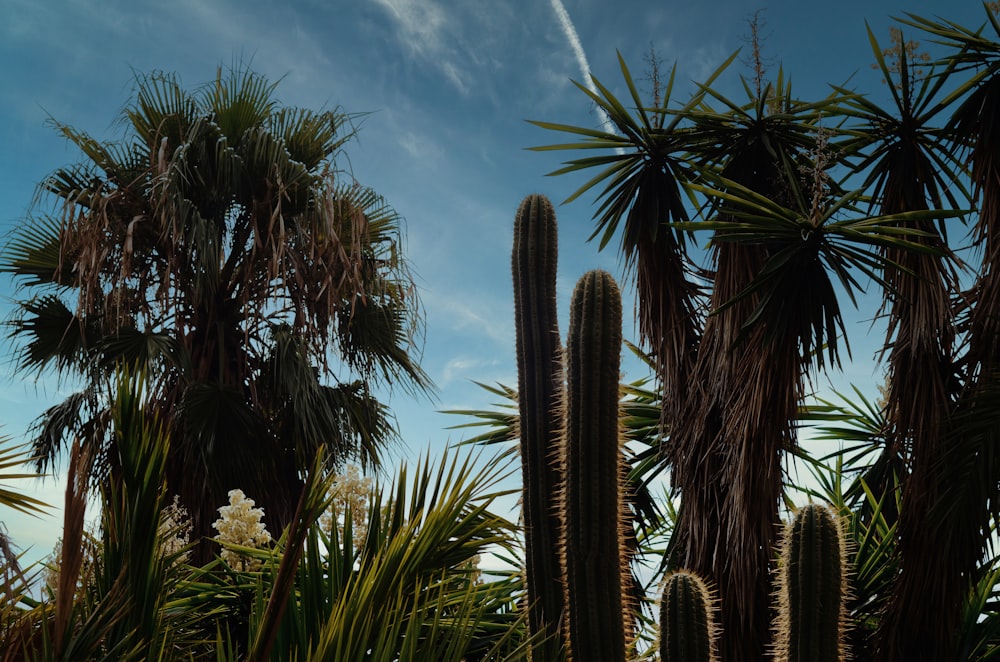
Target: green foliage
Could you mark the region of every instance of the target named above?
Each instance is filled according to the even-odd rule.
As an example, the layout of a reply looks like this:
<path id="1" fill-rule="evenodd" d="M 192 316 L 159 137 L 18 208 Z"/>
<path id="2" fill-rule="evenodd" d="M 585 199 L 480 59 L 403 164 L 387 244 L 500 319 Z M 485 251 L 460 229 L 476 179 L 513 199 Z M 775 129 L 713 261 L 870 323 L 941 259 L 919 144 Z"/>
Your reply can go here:
<path id="1" fill-rule="evenodd" d="M 653 586 L 664 575 L 659 659 L 712 659 L 712 637 L 723 659 L 762 659 L 770 648 L 780 660 L 991 659 L 1000 651 L 1000 572 L 993 548 L 999 515 L 1000 316 L 1000 163 L 995 118 L 1000 116 L 1000 22 L 992 5 L 981 29 L 911 16 L 900 22 L 928 36 L 944 56 L 918 59 L 900 30 L 887 50 L 867 31 L 876 66 L 888 83 L 889 107 L 841 85 L 821 101 L 800 101 L 783 71 L 767 82 L 758 46 L 745 101 L 729 99 L 714 87 L 735 54 L 680 104 L 672 99 L 675 71 L 652 105 L 645 105 L 621 56 L 624 98 L 599 81 L 577 87 L 610 118 L 613 131 L 535 122 L 572 139 L 540 150 L 587 149 L 556 174 L 597 170 L 570 198 L 597 192 L 594 233 L 602 249 L 618 236 L 624 263 L 636 277 L 640 337 L 659 387 L 618 383 L 622 304 L 611 276 L 592 271 L 577 284 L 564 356 L 555 311 L 556 215 L 543 195 L 528 196 L 517 213 L 513 267 L 519 387 L 487 387 L 503 401 L 497 411 L 469 412 L 490 428 L 478 442 L 520 442 L 526 568 L 482 579 L 474 560 L 488 552 L 518 559 L 519 527 L 493 512 L 506 466 L 502 459 L 425 461 L 367 499 L 363 536 L 345 511 L 342 528 L 316 524 L 328 503 L 332 464 L 352 452 L 374 464 L 393 426 L 370 384 L 398 380 L 418 391 L 429 384 L 409 353 L 418 324 L 409 275 L 398 251 L 398 217 L 373 190 L 340 179 L 333 161 L 353 134 L 349 114 L 280 108 L 271 83 L 245 70 L 232 71 L 194 93 L 164 74 L 140 78 L 121 143 L 102 143 L 65 124 L 55 126 L 82 153 L 84 164 L 57 170 L 43 185 L 60 213 L 28 218 L 7 246 L 0 267 L 30 291 L 10 327 L 22 371 L 47 370 L 84 379 L 85 389 L 50 408 L 39 423 L 32 453 L 44 465 L 72 447 L 59 575 L 39 600 L 10 550 L 3 549 L 0 645 L 6 659 L 51 660 L 131 659 L 558 660 L 565 645 L 574 660 L 656 659 L 650 618 L 625 649 L 638 603 L 625 577 L 633 559 L 653 560 Z M 164 553 L 160 516 L 170 488 L 212 521 L 225 472 L 282 489 L 247 487 L 287 527 L 270 549 L 232 548 L 255 561 L 242 569 L 215 558 L 192 566 L 180 550 Z M 888 371 L 883 398 L 804 405 L 811 381 L 839 362 L 848 346 L 842 298 L 854 301 L 866 282 L 883 292 Z M 791 508 L 797 486 L 785 459 L 807 463 L 819 486 L 800 491 L 832 506 L 799 508 L 779 549 L 774 545 L 782 501 Z M 93 559 L 87 558 L 84 506 L 96 486 L 103 506 Z M 817 460 L 799 442 L 802 424 L 841 450 Z M 771 576 L 778 576 L 782 615 L 773 644 L 767 633 Z M 971 220 L 971 250 L 953 243 L 955 219 Z M 353 378 L 330 384 L 330 346 Z M 148 376 L 104 385 L 123 363 Z M 711 231 L 708 253 L 690 249 L 691 232 Z M 29 510 L 40 505 L 0 490 L 0 502 Z M 24 458 L 16 449 L 0 455 L 0 472 Z M 668 477 L 673 491 L 656 500 L 651 488 Z M 223 474 L 186 476 L 189 467 L 218 467 Z M 967 276 L 958 254 L 978 260 Z M 217 459 L 255 458 L 237 467 Z"/>
<path id="2" fill-rule="evenodd" d="M 888 377 L 883 397 L 867 420 L 830 408 L 829 421 L 870 426 L 867 430 L 832 424 L 824 434 L 875 449 L 867 464 L 837 464 L 831 487 L 852 548 L 859 583 L 846 607 L 857 627 L 849 642 L 854 659 L 953 659 L 975 620 L 962 617 L 972 594 L 983 595 L 977 578 L 988 577 L 998 512 L 997 393 L 1000 209 L 995 118 L 1000 96 L 1000 26 L 994 5 L 986 7 L 987 24 L 978 29 L 911 16 L 901 22 L 920 31 L 945 52 L 939 59 L 913 56 L 913 47 L 897 29 L 888 52 L 868 33 L 876 63 L 888 82 L 889 108 L 843 85 L 818 102 L 798 99 L 783 71 L 767 82 L 756 40 L 754 80 L 744 80 L 746 101 L 730 100 L 714 87 L 721 69 L 680 104 L 671 100 L 672 81 L 651 105 L 644 103 L 620 55 L 625 98 L 597 80 L 577 86 L 607 114 L 614 129 L 604 131 L 549 122 L 534 123 L 574 139 L 537 150 L 586 150 L 552 174 L 594 172 L 570 198 L 596 191 L 595 232 L 603 249 L 618 235 L 626 266 L 635 268 L 639 332 L 662 390 L 660 427 L 668 434 L 656 453 L 636 458 L 646 481 L 667 471 L 679 505 L 666 566 L 691 569 L 708 578 L 720 593 L 721 657 L 760 660 L 769 648 L 769 595 L 782 496 L 790 487 L 783 459 L 807 456 L 799 441 L 799 411 L 821 372 L 839 363 L 849 342 L 842 298 L 856 305 L 868 282 L 882 292 Z M 687 250 L 687 232 L 712 232 L 708 254 Z M 972 252 L 951 239 L 968 216 Z M 979 259 L 967 278 L 959 255 Z M 850 482 L 843 491 L 839 476 L 846 469 Z"/>
<path id="3" fill-rule="evenodd" d="M 11 445 L 9 437 L 0 437 L 0 481 L 42 477 L 36 473 L 16 473 L 10 471 L 16 467 L 31 462 L 30 451 L 23 445 Z M 33 497 L 5 487 L 0 483 L 0 506 L 5 506 L 24 513 L 35 515 L 42 514 L 49 505 Z"/>
<path id="4" fill-rule="evenodd" d="M 378 385 L 394 384 L 418 393 L 432 387 L 413 353 L 421 322 L 408 265 L 400 248 L 401 218 L 377 192 L 353 180 L 335 164 L 354 135 L 353 116 L 339 109 L 316 111 L 280 106 L 275 84 L 240 64 L 191 90 L 169 73 L 137 74 L 134 95 L 124 109 L 119 141 L 102 142 L 71 126 L 53 120 L 54 127 L 81 155 L 81 163 L 57 169 L 43 182 L 35 213 L 20 223 L 0 257 L 0 269 L 24 289 L 6 333 L 15 344 L 17 369 L 23 374 L 49 371 L 84 388 L 44 413 L 34 431 L 33 453 L 40 468 L 52 467 L 75 436 L 90 447 L 92 488 L 106 482 L 117 451 L 103 385 L 118 365 L 138 365 L 147 372 L 150 401 L 173 437 L 165 471 L 169 489 L 191 512 L 197 537 L 209 537 L 214 505 L 236 484 L 269 503 L 269 516 L 280 529 L 293 516 L 303 474 L 321 447 L 339 464 L 351 457 L 373 466 L 396 431 L 390 412 L 375 396 Z M 210 553 L 194 550 L 206 561 Z"/>

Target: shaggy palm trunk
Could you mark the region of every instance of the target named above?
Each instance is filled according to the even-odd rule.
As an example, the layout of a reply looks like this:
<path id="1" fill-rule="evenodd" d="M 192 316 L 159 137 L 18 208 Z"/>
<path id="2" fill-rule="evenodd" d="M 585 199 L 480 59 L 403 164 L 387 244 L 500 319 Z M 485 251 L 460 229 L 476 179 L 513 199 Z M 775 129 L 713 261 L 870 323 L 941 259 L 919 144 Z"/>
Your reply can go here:
<path id="1" fill-rule="evenodd" d="M 720 659 L 727 662 L 764 660 L 770 641 L 772 555 L 780 522 L 778 509 L 783 483 L 782 467 L 783 453 L 795 446 L 794 422 L 801 397 L 805 360 L 800 354 L 799 333 L 794 320 L 765 318 L 746 326 L 762 298 L 744 291 L 764 267 L 769 254 L 767 245 L 727 241 L 722 231 L 715 240 L 716 264 L 710 307 L 715 312 L 706 322 L 685 404 L 671 430 L 674 477 L 683 497 L 672 564 L 710 579 L 719 593 Z M 759 191 L 775 191 L 776 173 L 762 174 L 760 164 L 767 164 L 768 154 L 750 152 L 727 169 L 726 175 Z"/>
<path id="2" fill-rule="evenodd" d="M 766 328 L 754 328 L 744 337 L 741 329 L 750 312 L 742 303 L 709 318 L 696 372 L 701 397 L 687 411 L 682 423 L 674 427 L 673 441 L 685 452 L 675 472 L 683 495 L 682 518 L 678 525 L 686 548 L 675 563 L 714 580 L 720 599 L 720 627 L 725 634 L 719 644 L 721 660 L 763 660 L 769 639 L 771 557 L 779 524 L 778 507 L 782 486 L 782 455 L 794 443 L 790 422 L 794 420 L 801 392 L 799 385 L 800 363 L 796 342 L 777 342 Z M 747 284 L 760 259 L 734 245 L 721 247 L 714 302 L 716 308 Z M 721 278 L 728 274 L 731 278 L 740 271 L 744 278 L 733 278 L 730 289 Z"/>
<path id="3" fill-rule="evenodd" d="M 688 392 L 703 321 L 699 312 L 700 289 L 688 278 L 685 247 L 671 229 L 662 224 L 654 223 L 651 228 L 640 228 L 627 238 L 629 260 L 634 255 L 640 338 L 654 358 L 661 387 L 664 394 L 662 423 L 668 424 L 677 419 L 684 400 L 680 395 Z M 675 197 L 676 182 L 657 181 L 658 186 L 642 187 L 639 196 L 650 195 L 649 191 L 671 191 L 670 195 Z M 640 198 L 634 205 L 639 210 L 651 204 Z"/>
<path id="4" fill-rule="evenodd" d="M 995 489 L 997 468 L 990 463 L 993 453 L 984 453 L 976 435 L 961 433 L 956 426 L 965 424 L 978 398 L 996 388 L 997 358 L 1000 352 L 1000 192 L 995 183 L 1000 175 L 1000 138 L 993 119 L 1000 110 L 1000 77 L 988 81 L 957 110 L 953 123 L 959 135 L 970 139 L 972 180 L 980 195 L 979 216 L 974 235 L 984 257 L 973 289 L 965 294 L 963 306 L 969 304 L 967 328 L 968 348 L 964 363 L 965 384 L 957 398 L 949 346 L 935 347 L 935 332 L 949 339 L 951 321 L 942 325 L 939 310 L 918 309 L 914 303 L 909 328 L 900 323 L 898 335 L 909 332 L 914 339 L 910 352 L 891 362 L 893 386 L 900 394 L 888 400 L 890 418 L 899 432 L 912 434 L 912 471 L 905 484 L 899 525 L 901 568 L 878 632 L 877 655 L 884 662 L 901 659 L 954 659 L 963 606 L 989 539 L 989 504 Z M 925 276 L 914 301 L 928 301 L 937 295 L 941 274 L 922 264 L 916 274 Z M 952 414 L 948 422 L 931 401 L 935 396 Z M 917 373 L 922 361 L 929 365 Z M 903 370 L 908 361 L 910 374 Z M 914 393 L 903 392 L 908 386 Z"/>
<path id="5" fill-rule="evenodd" d="M 899 552 L 903 562 L 879 630 L 877 647 L 883 660 L 918 659 L 929 653 L 932 659 L 948 659 L 957 630 L 967 583 L 940 574 L 940 539 L 928 534 L 927 525 L 936 502 L 942 495 L 938 480 L 945 421 L 954 402 L 955 390 L 953 345 L 955 330 L 950 298 L 958 283 L 948 263 L 951 255 L 940 256 L 896 248 L 883 250 L 887 291 L 889 364 L 885 403 L 889 445 L 907 450 L 911 472 L 903 478 L 902 509 L 899 515 Z M 928 208 L 911 183 L 927 180 L 915 176 L 904 182 L 889 180 L 881 212 L 891 214 Z M 916 228 L 927 235 L 915 235 L 911 240 L 939 250 L 947 248 L 934 223 L 925 220 Z M 927 164 L 924 160 L 913 157 L 910 163 Z"/>

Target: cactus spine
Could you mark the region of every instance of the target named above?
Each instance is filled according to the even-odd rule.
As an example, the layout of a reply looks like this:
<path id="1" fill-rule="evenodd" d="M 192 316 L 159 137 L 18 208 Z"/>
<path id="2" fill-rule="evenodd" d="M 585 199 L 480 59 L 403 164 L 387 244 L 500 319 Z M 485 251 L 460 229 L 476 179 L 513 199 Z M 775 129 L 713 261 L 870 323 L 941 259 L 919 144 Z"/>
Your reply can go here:
<path id="1" fill-rule="evenodd" d="M 798 510 L 785 529 L 780 550 L 778 591 L 778 613 L 775 631 L 775 659 L 779 662 L 838 662 L 844 659 L 846 576 L 844 539 L 837 515 L 828 508 L 817 504 L 808 504 Z"/>
<path id="2" fill-rule="evenodd" d="M 514 288 L 519 400 L 519 418 L 523 484 L 522 503 L 526 533 L 526 574 L 529 605 L 529 628 L 532 635 L 543 633 L 547 640 L 535 648 L 534 660 L 558 660 L 562 650 L 561 623 L 564 609 L 559 550 L 559 519 L 556 507 L 561 475 L 557 454 L 561 427 L 558 417 L 561 411 L 562 373 L 559 352 L 560 339 L 556 305 L 557 227 L 553 206 L 547 198 L 538 194 L 525 197 L 515 217 L 512 265 Z"/>
<path id="3" fill-rule="evenodd" d="M 660 606 L 660 659 L 664 662 L 712 662 L 716 661 L 715 644 L 714 605 L 711 595 L 704 582 L 695 574 L 685 571 L 679 571 L 670 575 L 664 583 Z"/>
<path id="4" fill-rule="evenodd" d="M 622 505 L 621 486 L 623 471 L 619 442 L 619 419 L 618 412 L 622 309 L 620 292 L 612 277 L 604 271 L 594 270 L 581 277 L 573 293 L 566 351 L 567 389 L 563 458 L 565 473 L 561 508 L 564 520 L 562 547 L 566 585 L 567 639 L 570 659 L 576 662 L 608 662 L 625 661 L 625 650 L 622 569 Z"/>

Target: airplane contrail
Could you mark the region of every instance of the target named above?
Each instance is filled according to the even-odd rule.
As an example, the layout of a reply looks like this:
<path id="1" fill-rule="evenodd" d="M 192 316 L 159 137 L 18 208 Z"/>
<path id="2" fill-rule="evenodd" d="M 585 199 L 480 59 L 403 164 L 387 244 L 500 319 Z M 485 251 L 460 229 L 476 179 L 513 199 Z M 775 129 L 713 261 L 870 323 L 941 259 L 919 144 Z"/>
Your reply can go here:
<path id="1" fill-rule="evenodd" d="M 573 23 L 561 0 L 551 0 L 551 5 L 566 37 L 582 74 L 586 86 L 594 95 L 599 94 L 591 78 L 590 67 L 580 39 Z M 614 127 L 604 109 L 598 106 L 597 110 L 600 115 L 604 129 L 610 133 L 614 133 Z"/>

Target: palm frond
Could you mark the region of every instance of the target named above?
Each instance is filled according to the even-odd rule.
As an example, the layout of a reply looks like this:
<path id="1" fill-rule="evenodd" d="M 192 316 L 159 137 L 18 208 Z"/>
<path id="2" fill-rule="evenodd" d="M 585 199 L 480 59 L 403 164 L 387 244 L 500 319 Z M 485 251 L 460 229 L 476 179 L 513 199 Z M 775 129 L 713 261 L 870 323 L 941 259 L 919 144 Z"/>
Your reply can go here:
<path id="1" fill-rule="evenodd" d="M 12 445 L 10 437 L 0 437 L 0 481 L 5 481 L 42 477 L 35 473 L 22 473 L 10 472 L 15 468 L 33 461 L 30 450 L 26 444 Z M 0 482 L 0 506 L 5 506 L 26 514 L 36 515 L 44 513 L 49 505 L 36 498 L 12 489 L 5 488 Z"/>

